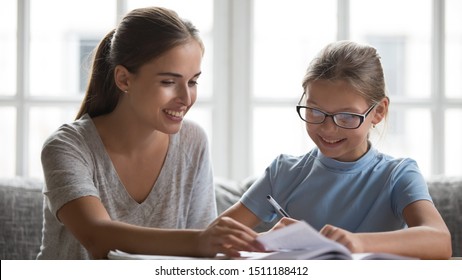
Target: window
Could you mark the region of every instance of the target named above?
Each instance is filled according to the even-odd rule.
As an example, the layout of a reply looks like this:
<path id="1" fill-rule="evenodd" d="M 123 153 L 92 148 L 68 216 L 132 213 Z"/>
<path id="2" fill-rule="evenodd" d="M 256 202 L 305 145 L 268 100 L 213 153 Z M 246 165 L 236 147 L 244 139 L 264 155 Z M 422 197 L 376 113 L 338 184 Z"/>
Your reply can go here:
<path id="1" fill-rule="evenodd" d="M 0 177 L 19 176 L 42 177 L 40 153 L 43 140 L 62 124 L 73 120 L 82 99 L 89 69 L 88 54 L 104 35 L 113 28 L 122 14 L 134 8 L 152 5 L 165 6 L 175 10 L 183 17 L 191 20 L 199 28 L 206 47 L 197 103 L 187 116 L 204 126 L 210 139 L 215 175 L 232 179 L 242 179 L 248 176 L 261 174 L 267 165 L 280 153 L 301 154 L 314 147 L 295 111 L 295 106 L 302 92 L 301 82 L 308 63 L 324 45 L 334 40 L 350 39 L 371 44 L 377 48 L 382 57 L 391 104 L 387 126 L 378 129 L 373 141 L 381 151 L 399 157 L 411 157 L 416 159 L 425 176 L 441 174 L 462 176 L 462 125 L 462 19 L 460 15 L 462 1 L 456 0 L 395 0 L 379 1 L 357 0 L 291 0 L 247 0 L 201 1 L 175 0 L 100 0 L 41 0 L 8 0 L 2 2 L 0 12 L 0 75 L 3 79 L 0 91 L 0 129 L 5 137 L 0 137 Z M 73 11 L 60 13 L 54 11 Z"/>
<path id="2" fill-rule="evenodd" d="M 303 92 L 302 79 L 307 66 L 312 57 L 326 44 L 336 39 L 337 25 L 337 2 L 333 0 L 323 1 L 310 1 L 302 0 L 286 2 L 283 6 L 280 1 L 255 0 L 253 9 L 254 13 L 253 28 L 254 34 L 251 71 L 252 82 L 251 89 L 251 106 L 253 122 L 251 128 L 251 152 L 253 164 L 245 168 L 251 168 L 255 174 L 261 173 L 279 153 L 299 154 L 304 153 L 315 146 L 306 133 L 304 123 L 300 121 L 296 113 L 295 106 Z"/>
<path id="3" fill-rule="evenodd" d="M 83 95 L 84 95 L 87 85 L 89 78 L 89 69 L 91 69 L 91 65 L 92 61 L 91 61 L 93 50 L 98 46 L 100 39 L 90 39 L 86 38 L 84 39 L 80 39 L 79 44 L 79 53 L 78 55 L 79 61 L 77 65 L 79 65 L 79 85 L 78 92 Z"/>
<path id="4" fill-rule="evenodd" d="M 461 53 L 462 25 L 460 17 L 456 15 L 462 8 L 460 1 L 402 1 L 398 0 L 384 1 L 353 0 L 345 1 L 290 1 L 278 6 L 280 1 L 254 0 L 255 28 L 253 78 L 253 96 L 280 97 L 273 102 L 254 97 L 251 110 L 254 115 L 253 124 L 253 172 L 262 172 L 274 155 L 280 152 L 303 153 L 313 145 L 308 141 L 296 143 L 299 131 L 290 127 L 295 120 L 290 117 L 295 114 L 289 101 L 294 91 L 293 85 L 299 86 L 306 66 L 319 49 L 331 40 L 340 39 L 350 39 L 375 46 L 381 55 L 388 89 L 391 100 L 389 116 L 385 127 L 377 128 L 372 141 L 382 151 L 397 157 L 410 157 L 416 160 L 425 176 L 441 174 L 462 176 L 462 165 L 458 159 L 462 158 L 461 147 L 462 127 L 460 123 L 462 111 Z M 265 110 L 259 108 L 269 103 L 276 107 Z M 311 48 L 303 42 L 321 43 Z M 288 65 L 291 61 L 297 61 L 300 66 Z M 287 115 L 281 112 L 282 107 L 288 107 Z M 276 11 L 271 10 L 274 4 Z M 332 27 L 332 22 L 338 23 Z M 297 80 L 292 79 L 298 75 Z"/>
<path id="5" fill-rule="evenodd" d="M 14 175 L 16 164 L 16 135 L 15 133 L 17 124 L 16 113 L 16 103 L 14 99 L 17 83 L 16 84 L 17 70 L 16 58 L 17 46 L 16 35 L 17 27 L 16 6 L 14 1 L 3 2 L 0 11 L 0 46 L 2 46 L 2 50 L 0 53 L 0 75 L 2 78 L 2 86 L 0 89 L 0 120 L 0 130 L 2 135 L 0 138 L 0 156 L 2 159 L 0 162 L 0 176 L 7 175 Z"/>

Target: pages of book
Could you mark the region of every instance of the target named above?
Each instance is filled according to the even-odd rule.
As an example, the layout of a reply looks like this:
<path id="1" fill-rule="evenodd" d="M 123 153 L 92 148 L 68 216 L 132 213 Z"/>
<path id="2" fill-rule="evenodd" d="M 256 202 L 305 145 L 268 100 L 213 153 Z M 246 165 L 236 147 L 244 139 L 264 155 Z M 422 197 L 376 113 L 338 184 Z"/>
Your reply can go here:
<path id="1" fill-rule="evenodd" d="M 287 259 L 310 260 L 316 260 L 335 259 L 339 260 L 368 259 L 377 259 L 381 260 L 396 259 L 411 259 L 411 258 L 385 253 L 373 253 L 353 254 L 344 246 L 339 243 L 325 237 L 307 223 L 303 221 L 300 221 L 279 229 L 260 234 L 257 239 L 269 252 L 241 252 L 241 257 L 235 259 L 282 260 Z M 173 259 L 183 260 L 192 259 L 206 259 L 208 258 L 201 258 L 181 256 L 149 255 L 127 253 L 119 250 L 109 251 L 108 259 L 130 259 L 134 260 L 139 259 L 155 260 L 166 259 L 172 260 Z M 230 259 L 223 254 L 219 254 L 212 259 Z"/>
<path id="2" fill-rule="evenodd" d="M 267 232 L 257 237 L 257 240 L 264 246 L 266 250 L 273 251 L 277 251 L 280 253 L 268 255 L 265 259 L 348 259 L 352 259 L 350 251 L 342 245 L 325 237 L 304 221 L 300 221 L 279 229 Z"/>
<path id="3" fill-rule="evenodd" d="M 412 259 L 407 257 L 385 253 L 375 253 L 353 254 L 344 246 L 339 243 L 329 239 L 322 235 L 307 223 L 301 220 L 300 222 L 294 223 L 282 228 L 264 233 L 256 238 L 267 250 L 274 252 L 256 257 L 259 259 L 309 259 L 313 260 L 328 259 L 379 259 L 383 260 L 390 259 Z"/>

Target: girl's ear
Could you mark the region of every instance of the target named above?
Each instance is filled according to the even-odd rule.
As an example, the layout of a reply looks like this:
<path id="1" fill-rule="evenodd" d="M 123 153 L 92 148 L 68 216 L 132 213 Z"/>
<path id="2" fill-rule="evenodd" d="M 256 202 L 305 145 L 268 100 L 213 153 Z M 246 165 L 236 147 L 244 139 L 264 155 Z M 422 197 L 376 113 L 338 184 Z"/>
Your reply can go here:
<path id="1" fill-rule="evenodd" d="M 115 83 L 119 89 L 123 92 L 128 92 L 129 90 L 129 81 L 130 73 L 128 70 L 128 69 L 121 65 L 117 65 L 114 70 L 114 75 Z"/>
<path id="2" fill-rule="evenodd" d="M 387 116 L 389 103 L 389 99 L 388 97 L 384 97 L 376 106 L 374 116 L 372 121 L 372 125 L 373 123 L 375 125 L 379 123 Z"/>

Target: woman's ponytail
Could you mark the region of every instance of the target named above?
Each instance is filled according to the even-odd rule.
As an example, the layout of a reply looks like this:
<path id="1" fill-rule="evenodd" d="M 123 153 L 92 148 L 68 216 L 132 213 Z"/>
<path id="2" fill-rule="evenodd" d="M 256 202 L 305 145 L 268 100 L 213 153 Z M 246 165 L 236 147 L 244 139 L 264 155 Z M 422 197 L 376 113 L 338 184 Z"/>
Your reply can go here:
<path id="1" fill-rule="evenodd" d="M 198 31 L 190 22 L 180 19 L 174 11 L 158 7 L 147 7 L 133 10 L 124 17 L 116 29 L 108 33 L 100 43 L 95 53 L 91 72 L 85 96 L 76 118 L 77 120 L 87 113 L 92 118 L 112 112 L 116 107 L 123 92 L 115 85 L 114 70 L 117 65 L 122 65 L 132 73 L 136 74 L 140 67 L 158 57 L 176 46 L 195 40 L 203 47 Z"/>
<path id="2" fill-rule="evenodd" d="M 111 43 L 115 32 L 115 28 L 105 36 L 98 46 L 94 55 L 92 68 L 86 92 L 86 94 L 76 118 L 77 119 L 81 118 L 83 115 L 88 113 L 91 118 L 111 112 L 117 104 L 120 94 L 115 84 L 113 74 L 114 76 L 114 69 L 115 65 L 111 62 Z"/>

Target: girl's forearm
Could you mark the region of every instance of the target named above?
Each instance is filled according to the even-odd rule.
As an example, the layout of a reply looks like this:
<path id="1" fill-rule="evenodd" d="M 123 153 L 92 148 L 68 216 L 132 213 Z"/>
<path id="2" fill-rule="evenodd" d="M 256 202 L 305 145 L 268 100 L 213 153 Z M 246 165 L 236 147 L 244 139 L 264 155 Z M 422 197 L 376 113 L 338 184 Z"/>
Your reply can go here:
<path id="1" fill-rule="evenodd" d="M 361 240 L 364 252 L 383 252 L 407 256 L 416 257 L 422 259 L 449 259 L 452 253 L 451 244 L 451 236 L 447 231 L 439 230 L 432 227 L 422 226 L 418 226 L 401 230 L 377 233 L 356 233 Z"/>

